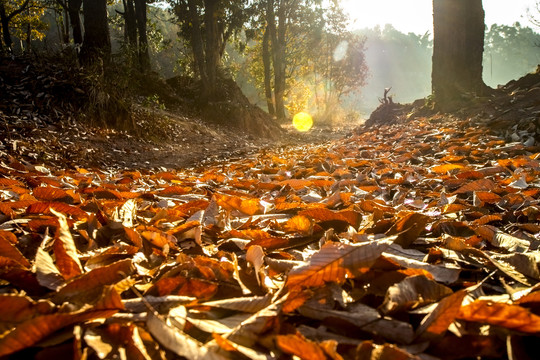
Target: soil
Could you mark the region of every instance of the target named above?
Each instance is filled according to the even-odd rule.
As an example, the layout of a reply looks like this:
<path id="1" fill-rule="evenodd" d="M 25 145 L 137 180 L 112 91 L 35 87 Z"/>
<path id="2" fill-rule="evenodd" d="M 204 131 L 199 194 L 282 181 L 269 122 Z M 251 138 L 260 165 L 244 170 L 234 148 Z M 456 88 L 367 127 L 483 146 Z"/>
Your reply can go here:
<path id="1" fill-rule="evenodd" d="M 197 103 L 197 84 L 190 79 L 178 78 L 165 81 L 152 74 L 143 79 L 134 79 L 127 102 L 122 94 L 129 91 L 118 74 L 115 80 L 118 85 L 110 89 L 70 64 L 26 58 L 14 59 L 0 59 L 0 149 L 0 160 L 9 164 L 13 160 L 62 168 L 139 169 L 168 169 L 194 167 L 225 159 L 233 159 L 266 148 L 320 142 L 341 137 L 353 130 L 354 124 L 347 127 L 317 127 L 306 133 L 300 133 L 289 126 L 280 126 L 259 108 L 251 105 L 234 82 L 225 79 L 219 92 L 226 95 L 204 107 Z"/>

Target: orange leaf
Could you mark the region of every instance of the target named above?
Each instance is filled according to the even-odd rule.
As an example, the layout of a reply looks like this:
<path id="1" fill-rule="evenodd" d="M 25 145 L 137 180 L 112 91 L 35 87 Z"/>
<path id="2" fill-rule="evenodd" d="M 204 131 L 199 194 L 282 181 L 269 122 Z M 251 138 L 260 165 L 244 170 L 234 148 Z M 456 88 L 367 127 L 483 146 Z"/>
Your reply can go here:
<path id="1" fill-rule="evenodd" d="M 494 204 L 498 203 L 501 199 L 502 198 L 498 195 L 491 192 L 481 191 L 477 191 L 473 194 L 481 201 L 490 204 Z"/>
<path id="2" fill-rule="evenodd" d="M 460 311 L 461 305 L 465 296 L 466 296 L 467 292 L 466 290 L 461 290 L 444 298 L 439 302 L 434 310 L 423 319 L 416 333 L 422 337 L 428 338 L 437 337 L 443 334 L 448 328 L 452 322 L 454 322 Z"/>
<path id="3" fill-rule="evenodd" d="M 173 186 L 171 186 L 159 191 L 159 195 L 161 196 L 165 196 L 182 195 L 189 193 L 191 190 L 191 188 L 187 187 Z"/>
<path id="4" fill-rule="evenodd" d="M 426 225 L 430 219 L 430 217 L 422 214 L 413 212 L 408 214 L 403 217 L 398 221 L 388 230 L 387 235 L 397 235 L 395 242 L 403 247 L 407 247 L 411 245 L 425 230 Z"/>
<path id="5" fill-rule="evenodd" d="M 435 166 L 431 168 L 431 171 L 438 174 L 444 174 L 453 170 L 460 169 L 464 168 L 463 167 L 462 165 L 454 164 L 445 164 L 443 165 Z"/>
<path id="6" fill-rule="evenodd" d="M 73 202 L 73 198 L 67 194 L 64 190 L 57 188 L 48 186 L 46 187 L 38 187 L 33 190 L 33 195 L 38 199 L 42 201 L 57 201 L 71 203 Z"/>
<path id="7" fill-rule="evenodd" d="M 56 232 L 53 247 L 56 260 L 56 266 L 65 280 L 68 280 L 82 273 L 82 266 L 78 257 L 76 245 L 73 239 L 65 216 L 51 209 L 51 212 L 58 217 L 59 226 Z"/>
<path id="8" fill-rule="evenodd" d="M 309 290 L 303 290 L 299 291 L 295 291 L 289 292 L 281 310 L 285 313 L 291 313 L 295 310 L 300 307 L 308 300 L 313 296 L 313 292 Z"/>
<path id="9" fill-rule="evenodd" d="M 141 234 L 142 237 L 153 245 L 159 248 L 162 248 L 170 242 L 174 242 L 175 240 L 173 236 L 162 232 L 156 231 L 143 231 Z"/>
<path id="10" fill-rule="evenodd" d="M 38 202 L 30 205 L 27 209 L 27 214 L 51 214 L 51 208 L 59 212 L 67 215 L 71 215 L 77 217 L 88 217 L 88 214 L 79 208 L 74 206 L 59 202 Z"/>
<path id="11" fill-rule="evenodd" d="M 347 277 L 358 275 L 364 270 L 374 264 L 381 254 L 393 243 L 395 236 L 387 238 L 353 245 L 349 245 L 338 243 L 328 242 L 315 254 L 310 259 L 309 264 L 292 270 L 289 274 L 287 281 L 287 285 L 291 288 L 296 286 L 307 287 L 314 287 L 324 285 L 325 282 L 335 282 L 340 283 L 344 282 Z"/>
<path id="12" fill-rule="evenodd" d="M 493 191 L 497 189 L 497 186 L 492 180 L 483 178 L 485 179 L 480 179 L 476 180 L 464 185 L 454 192 L 454 194 L 460 194 L 471 193 L 477 191 Z"/>
<path id="13" fill-rule="evenodd" d="M 527 333 L 540 333 L 540 316 L 533 314 L 528 310 L 517 305 L 512 305 L 504 303 L 495 303 L 488 300 L 475 300 L 474 302 L 461 308 L 458 317 L 459 319 L 473 322 L 477 322 L 489 324 Z"/>
<path id="14" fill-rule="evenodd" d="M 15 186 L 22 186 L 24 185 L 20 182 L 16 180 L 5 178 L 0 178 L 0 186 L 4 187 Z"/>
<path id="15" fill-rule="evenodd" d="M 278 185 L 283 186 L 287 186 L 287 185 L 291 187 L 295 190 L 303 189 L 304 188 L 310 186 L 314 184 L 309 180 L 299 179 L 291 179 L 289 180 L 285 180 L 278 183 Z"/>
<path id="16" fill-rule="evenodd" d="M 2 235 L 5 231 L 0 231 L 0 252 L 1 256 L 12 259 L 18 263 L 22 266 L 26 268 L 30 268 L 30 263 L 20 252 L 9 240 L 10 236 Z M 10 233 L 6 233 L 14 236 L 14 235 Z M 15 240 L 16 242 L 16 237 Z"/>
<path id="17" fill-rule="evenodd" d="M 125 259 L 106 266 L 100 267 L 74 278 L 59 290 L 54 299 L 63 299 L 76 296 L 82 293 L 95 291 L 97 290 L 101 291 L 102 287 L 114 284 L 122 280 L 131 274 L 134 269 L 131 259 Z"/>
<path id="18" fill-rule="evenodd" d="M 320 222 L 324 222 L 339 221 L 344 222 L 356 228 L 358 226 L 361 219 L 361 215 L 355 212 L 349 211 L 339 212 L 335 212 L 331 210 L 324 208 L 319 208 L 317 209 L 311 209 L 300 211 L 297 215 L 308 217 Z"/>
<path id="19" fill-rule="evenodd" d="M 39 315 L 43 315 L 51 313 L 53 310 L 53 304 L 45 300 L 41 300 L 37 302 L 26 296 L 15 295 L 11 294 L 9 295 L 0 295 L 0 309 L 9 309 L 9 311 L 4 311 L 0 312 L 0 322 L 15 323 L 19 323 L 27 320 Z"/>
<path id="20" fill-rule="evenodd" d="M 284 225 L 284 229 L 289 232 L 294 232 L 306 234 L 309 234 L 312 228 L 312 224 L 311 220 L 307 217 L 303 215 L 297 215 L 299 216 L 295 216 L 287 221 Z"/>
<path id="21" fill-rule="evenodd" d="M 32 346 L 36 344 L 50 335 L 63 328 L 77 323 L 81 323 L 92 319 L 109 317 L 118 311 L 116 310 L 93 310 L 88 310 L 70 313 L 59 313 L 39 316 L 26 321 L 19 325 L 12 331 L 4 334 L 0 339 L 0 356 L 5 356 Z"/>
<path id="22" fill-rule="evenodd" d="M 277 346 L 283 351 L 289 354 L 298 356 L 300 359 L 313 360 L 326 360 L 326 356 L 322 348 L 318 344 L 306 339 L 300 334 L 296 334 L 294 335 L 277 335 L 276 340 Z"/>

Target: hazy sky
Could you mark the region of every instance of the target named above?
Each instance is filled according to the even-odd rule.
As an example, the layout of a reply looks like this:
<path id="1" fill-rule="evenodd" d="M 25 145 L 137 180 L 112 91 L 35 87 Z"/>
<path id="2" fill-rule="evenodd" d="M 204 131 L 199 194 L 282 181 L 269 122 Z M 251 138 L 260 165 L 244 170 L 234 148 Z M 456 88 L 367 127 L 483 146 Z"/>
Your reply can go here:
<path id="1" fill-rule="evenodd" d="M 344 7 L 354 21 L 353 28 L 357 28 L 372 27 L 378 24 L 382 26 L 387 23 L 391 24 L 397 29 L 403 32 L 413 32 L 422 34 L 428 31 L 432 32 L 432 0 L 341 0 Z M 486 23 L 488 26 L 494 23 L 501 24 L 512 24 L 518 20 L 523 25 L 530 25 L 527 16 L 527 8 L 531 8 L 533 15 L 535 12 L 535 5 L 538 0 L 484 0 L 483 4 L 486 14 Z"/>

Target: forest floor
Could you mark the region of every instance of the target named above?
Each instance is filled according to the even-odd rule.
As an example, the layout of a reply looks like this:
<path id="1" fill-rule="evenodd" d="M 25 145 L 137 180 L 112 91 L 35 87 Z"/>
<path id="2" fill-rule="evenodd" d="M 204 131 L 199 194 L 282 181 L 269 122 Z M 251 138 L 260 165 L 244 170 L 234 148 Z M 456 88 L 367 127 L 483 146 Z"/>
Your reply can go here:
<path id="1" fill-rule="evenodd" d="M 458 114 L 423 114 L 409 106 L 372 126 L 340 130 L 314 129 L 312 133 L 284 135 L 282 140 L 262 140 L 230 130 L 189 120 L 171 121 L 172 115 L 160 112 L 159 134 L 169 134 L 165 142 L 150 131 L 137 135 L 92 129 L 75 123 L 54 126 L 38 117 L 5 116 L 0 171 L 0 307 L 18 310 L 0 313 L 0 358 L 58 358 L 199 359 L 373 359 L 534 359 L 540 328 L 540 150 L 537 133 L 540 82 L 535 77 L 527 87 L 524 80 L 510 85 L 492 99 L 475 99 Z"/>
<path id="2" fill-rule="evenodd" d="M 141 108 L 139 112 L 144 112 L 143 121 L 153 121 L 148 125 L 149 131 L 123 131 L 92 126 L 80 121 L 60 122 L 41 122 L 18 116 L 0 116 L 0 153 L 1 157 L 11 156 L 28 162 L 67 168 L 142 169 L 177 169 L 202 165 L 226 159 L 234 159 L 260 150 L 281 147 L 294 144 L 318 143 L 340 138 L 353 131 L 358 126 L 353 124 L 337 126 L 317 126 L 309 132 L 301 133 L 290 126 L 284 126 L 285 132 L 276 139 L 260 138 L 238 130 L 237 128 L 205 122 L 196 118 L 189 118 L 167 110 Z M 153 133 L 154 128 L 161 129 Z"/>

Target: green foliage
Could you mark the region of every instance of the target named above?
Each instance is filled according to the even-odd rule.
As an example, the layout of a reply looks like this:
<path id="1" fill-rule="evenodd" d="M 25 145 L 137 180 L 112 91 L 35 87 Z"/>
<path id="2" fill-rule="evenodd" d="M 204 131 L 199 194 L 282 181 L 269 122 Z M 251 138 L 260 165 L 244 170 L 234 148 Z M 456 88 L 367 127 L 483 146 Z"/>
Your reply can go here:
<path id="1" fill-rule="evenodd" d="M 522 27 L 520 23 L 515 23 L 513 26 L 493 24 L 486 32 L 484 58 L 484 81 L 491 86 L 496 86 L 500 84 L 504 84 L 511 79 L 516 79 L 524 75 L 525 73 L 533 71 L 540 62 L 540 50 L 538 46 L 540 43 L 540 35 L 535 32 L 529 27 Z"/>
<path id="2" fill-rule="evenodd" d="M 25 0 L 0 0 L 4 7 L 8 17 L 13 16 L 10 20 L 9 25 L 9 31 L 12 36 L 22 41 L 26 41 L 27 43 L 33 40 L 43 40 L 48 29 L 48 25 L 43 19 L 46 9 L 46 2 L 41 0 L 30 0 L 27 5 Z"/>

